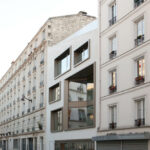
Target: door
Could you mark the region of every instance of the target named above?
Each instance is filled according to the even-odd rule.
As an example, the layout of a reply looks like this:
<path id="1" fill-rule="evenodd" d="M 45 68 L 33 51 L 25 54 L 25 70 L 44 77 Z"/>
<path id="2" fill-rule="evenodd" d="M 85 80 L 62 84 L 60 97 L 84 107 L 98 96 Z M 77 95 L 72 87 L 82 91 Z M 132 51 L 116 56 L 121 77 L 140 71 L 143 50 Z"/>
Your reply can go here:
<path id="1" fill-rule="evenodd" d="M 119 141 L 106 141 L 108 142 L 104 141 L 103 142 L 99 142 L 97 146 L 97 150 L 121 150 L 121 142 Z"/>
<path id="2" fill-rule="evenodd" d="M 33 150 L 33 138 L 29 138 L 29 150 Z"/>
<path id="3" fill-rule="evenodd" d="M 123 149 L 121 150 L 148 150 L 148 141 L 146 140 L 132 140 L 134 141 L 130 140 L 132 141 L 123 141 Z"/>
<path id="4" fill-rule="evenodd" d="M 26 139 L 22 139 L 22 150 L 26 150 Z"/>

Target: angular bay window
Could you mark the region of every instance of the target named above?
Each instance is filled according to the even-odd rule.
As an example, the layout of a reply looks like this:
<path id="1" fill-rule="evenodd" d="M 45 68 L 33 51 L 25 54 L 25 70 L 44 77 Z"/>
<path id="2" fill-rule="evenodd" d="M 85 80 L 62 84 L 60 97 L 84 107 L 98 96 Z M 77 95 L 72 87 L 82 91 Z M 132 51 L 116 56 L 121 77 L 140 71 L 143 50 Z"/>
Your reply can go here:
<path id="1" fill-rule="evenodd" d="M 63 127 L 62 120 L 63 120 L 62 115 L 62 109 L 58 109 L 60 110 L 52 111 L 51 114 L 51 129 L 53 132 L 62 131 Z"/>
<path id="2" fill-rule="evenodd" d="M 137 75 L 135 79 L 136 86 L 137 85 L 143 83 L 144 83 L 145 79 L 145 61 L 144 57 L 142 57 L 136 60 L 137 70 Z"/>
<path id="3" fill-rule="evenodd" d="M 117 124 L 117 106 L 115 105 L 111 105 L 113 106 L 109 106 L 110 115 L 110 119 L 109 128 L 112 129 L 116 128 Z"/>
<path id="4" fill-rule="evenodd" d="M 59 83 L 55 85 L 49 89 L 49 101 L 50 103 L 53 102 L 60 100 L 60 84 Z"/>
<path id="5" fill-rule="evenodd" d="M 116 5 L 116 1 L 114 2 L 110 5 L 110 17 L 109 24 L 110 26 L 116 23 L 117 11 Z"/>
<path id="6" fill-rule="evenodd" d="M 135 46 L 138 46 L 144 42 L 144 18 L 141 19 L 136 22 L 137 30 L 137 38 L 135 40 Z"/>
<path id="7" fill-rule="evenodd" d="M 117 76 L 116 69 L 115 69 L 111 71 L 110 71 L 109 75 L 110 73 L 110 83 L 109 90 L 110 94 L 116 92 L 117 88 Z"/>
<path id="8" fill-rule="evenodd" d="M 94 117 L 95 119 L 94 110 L 94 96 L 95 98 L 94 91 L 95 86 L 94 81 L 94 77 L 93 72 L 94 74 L 93 66 L 94 65 L 90 66 L 85 69 L 74 75 L 68 79 L 69 83 L 69 94 L 68 101 L 69 105 L 68 112 L 68 128 L 75 129 L 80 128 L 84 128 L 93 127 L 94 125 Z"/>
<path id="9" fill-rule="evenodd" d="M 89 42 L 87 42 L 84 44 L 76 50 L 75 49 L 74 56 L 74 63 L 75 65 L 89 58 Z"/>
<path id="10" fill-rule="evenodd" d="M 140 99 L 135 101 L 136 105 L 136 115 L 135 126 L 139 126 L 137 127 L 144 125 L 145 125 L 145 102 L 144 98 L 142 98 Z"/>
<path id="11" fill-rule="evenodd" d="M 110 54 L 109 55 L 110 59 L 116 58 L 115 57 L 117 53 L 117 40 L 116 36 L 112 36 L 114 37 L 110 38 Z"/>
<path id="12" fill-rule="evenodd" d="M 56 77 L 64 73 L 70 69 L 70 49 L 67 50 L 61 55 L 57 58 L 55 60 L 55 77 Z"/>

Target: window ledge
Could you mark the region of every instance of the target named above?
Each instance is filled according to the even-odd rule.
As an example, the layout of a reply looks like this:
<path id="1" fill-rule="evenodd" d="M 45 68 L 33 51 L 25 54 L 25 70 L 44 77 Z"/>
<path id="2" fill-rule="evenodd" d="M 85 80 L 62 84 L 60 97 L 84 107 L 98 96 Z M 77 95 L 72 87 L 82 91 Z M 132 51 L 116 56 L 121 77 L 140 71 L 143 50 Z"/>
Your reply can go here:
<path id="1" fill-rule="evenodd" d="M 86 58 L 86 59 L 75 64 L 74 63 L 74 68 L 78 66 L 88 60 L 90 57 Z"/>
<path id="2" fill-rule="evenodd" d="M 68 72 L 71 71 L 71 67 L 70 69 L 63 73 L 54 77 L 55 80 L 59 78 Z"/>

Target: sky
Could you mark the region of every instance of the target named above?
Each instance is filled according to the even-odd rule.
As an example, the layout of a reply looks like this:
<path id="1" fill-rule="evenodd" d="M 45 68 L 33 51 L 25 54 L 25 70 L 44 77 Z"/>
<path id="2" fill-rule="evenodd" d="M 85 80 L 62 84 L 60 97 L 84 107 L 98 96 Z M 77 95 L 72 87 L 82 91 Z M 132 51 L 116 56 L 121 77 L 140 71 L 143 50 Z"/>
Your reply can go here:
<path id="1" fill-rule="evenodd" d="M 11 62 L 15 60 L 19 54 L 23 51 L 26 46 L 44 23 L 50 17 L 65 15 L 74 14 L 78 13 L 80 11 L 86 11 L 89 15 L 96 16 L 96 18 L 98 13 L 97 10 L 98 6 L 97 1 L 99 0 L 0 0 L 0 80 L 2 77 L 9 68 L 11 66 Z"/>

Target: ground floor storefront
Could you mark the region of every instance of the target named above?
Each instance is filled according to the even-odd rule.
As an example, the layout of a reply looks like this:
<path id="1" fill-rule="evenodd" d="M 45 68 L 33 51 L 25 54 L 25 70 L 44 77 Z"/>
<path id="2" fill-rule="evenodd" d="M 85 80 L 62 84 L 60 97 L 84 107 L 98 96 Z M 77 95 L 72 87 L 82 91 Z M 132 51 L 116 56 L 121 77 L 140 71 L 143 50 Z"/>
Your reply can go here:
<path id="1" fill-rule="evenodd" d="M 44 150 L 44 137 L 42 136 L 38 137 L 10 137 L 6 139 L 0 139 L 0 150 Z"/>
<path id="2" fill-rule="evenodd" d="M 56 141 L 55 144 L 55 150 L 94 150 L 94 142 L 91 140 L 71 140 L 73 141 L 70 140 L 68 141 Z"/>
<path id="3" fill-rule="evenodd" d="M 93 138 L 93 139 L 96 143 L 96 150 L 149 150 L 150 148 L 149 142 L 150 138 L 150 134 L 148 133 L 141 133 L 139 134 L 131 134 L 121 135 L 117 135 L 113 134 L 115 135 L 98 136 Z"/>

